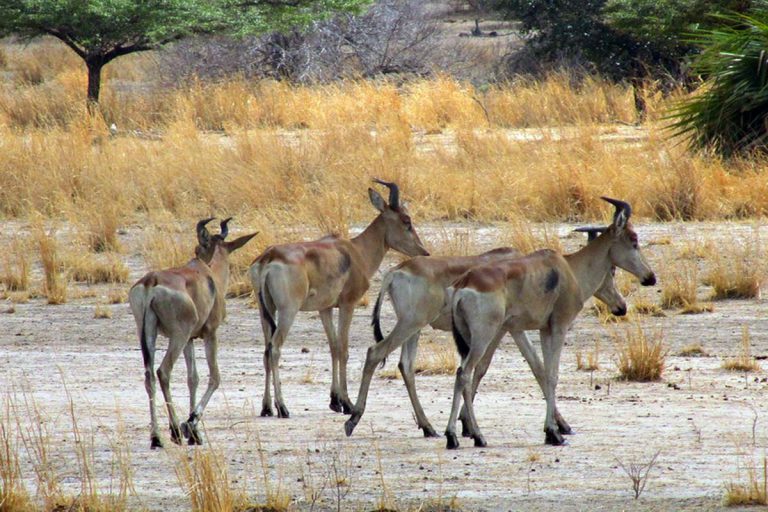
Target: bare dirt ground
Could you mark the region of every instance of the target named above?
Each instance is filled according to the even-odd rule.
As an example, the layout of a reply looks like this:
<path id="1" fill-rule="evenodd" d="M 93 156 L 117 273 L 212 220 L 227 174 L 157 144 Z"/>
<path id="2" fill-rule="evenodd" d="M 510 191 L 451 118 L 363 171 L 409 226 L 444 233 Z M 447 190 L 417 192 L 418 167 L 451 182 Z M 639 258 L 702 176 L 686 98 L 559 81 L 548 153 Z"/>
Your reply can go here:
<path id="1" fill-rule="evenodd" d="M 723 357 L 738 354 L 743 325 L 749 326 L 755 355 L 768 355 L 766 309 L 762 299 L 716 302 L 713 314 L 643 317 L 643 326 L 661 329 L 669 351 L 663 382 L 641 384 L 617 381 L 610 331 L 623 324 L 602 325 L 586 308 L 572 330 L 563 353 L 558 393 L 560 410 L 577 432 L 564 448 L 543 445 L 544 402 L 529 369 L 510 339 L 502 344 L 478 395 L 475 410 L 490 446 L 479 450 L 465 440 L 458 451 L 446 451 L 444 439 L 424 439 L 415 425 L 403 381 L 374 378 L 365 415 L 351 439 L 343 435 L 345 416 L 329 411 L 330 357 L 317 314 L 300 313 L 283 351 L 281 373 L 290 419 L 258 417 L 263 389 L 262 338 L 258 317 L 248 298 L 228 300 L 228 322 L 219 330 L 222 383 L 204 417 L 204 440 L 224 455 L 234 487 L 243 487 L 256 502 L 265 502 L 265 473 L 270 486 L 293 497 L 295 508 L 310 509 L 305 493 L 310 472 L 318 482 L 335 465 L 344 478 L 340 485 L 327 485 L 317 505 L 320 509 L 371 510 L 385 497 L 390 506 L 412 510 L 441 498 L 467 510 L 696 510 L 720 508 L 726 482 L 745 479 L 744 465 L 764 455 L 768 424 L 763 374 L 731 373 L 721 368 Z M 108 492 L 112 446 L 120 420 L 132 451 L 134 494 L 130 500 L 132 508 L 155 510 L 188 510 L 190 504 L 174 473 L 178 458 L 199 447 L 150 451 L 148 405 L 134 321 L 126 304 L 111 305 L 112 319 L 94 319 L 95 304 L 102 301 L 108 287 L 96 287 L 97 297 L 72 300 L 65 305 L 49 306 L 41 298 L 15 305 L 15 313 L 0 316 L 0 390 L 18 395 L 24 390 L 37 401 L 50 432 L 55 465 L 65 489 L 75 495 L 80 488 L 65 386 L 70 390 L 81 429 L 93 432 L 95 472 L 101 488 Z M 754 224 L 636 223 L 641 240 L 656 269 L 679 240 L 741 240 L 766 230 Z M 417 385 L 426 413 L 439 433 L 445 429 L 453 385 L 452 375 L 417 376 Z M 358 308 L 352 325 L 349 368 L 351 397 L 355 397 L 366 349 L 372 341 L 368 308 Z M 634 501 L 630 482 L 618 463 L 646 462 L 658 450 L 660 454 L 641 499 Z M 601 369 L 591 374 L 576 370 L 575 351 L 591 351 L 596 340 L 602 341 Z M 184 366 L 181 360 L 174 371 L 174 398 L 183 417 L 188 399 Z M 487 246 L 495 244 L 495 226 L 464 226 Z M 679 357 L 681 347 L 700 341 L 709 357 Z M 146 270 L 141 259 L 127 250 L 132 282 Z M 570 226 L 556 227 L 566 246 L 573 250 L 582 240 L 568 235 Z M 375 298 L 383 272 L 396 262 L 390 256 L 375 277 L 369 296 Z M 421 338 L 451 344 L 449 335 L 426 329 Z M 28 455 L 20 450 L 28 488 L 35 490 Z M 198 343 L 197 354 L 203 390 L 207 374 L 203 352 Z M 659 287 L 633 293 L 630 303 L 642 296 L 656 300 Z M 123 247 L 131 247 L 138 234 L 131 229 L 122 235 Z M 385 333 L 394 324 L 392 308 L 384 307 Z M 438 227 L 420 227 L 426 239 L 434 238 Z M 387 360 L 389 369 L 397 363 L 397 353 Z M 21 412 L 13 413 L 24 425 L 28 420 Z"/>

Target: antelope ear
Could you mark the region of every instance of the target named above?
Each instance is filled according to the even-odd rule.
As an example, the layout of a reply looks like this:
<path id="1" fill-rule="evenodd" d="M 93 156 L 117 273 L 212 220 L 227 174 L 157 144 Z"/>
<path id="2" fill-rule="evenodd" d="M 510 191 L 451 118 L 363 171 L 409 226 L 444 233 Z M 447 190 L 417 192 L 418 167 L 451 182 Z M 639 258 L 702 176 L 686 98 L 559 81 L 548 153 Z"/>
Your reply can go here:
<path id="1" fill-rule="evenodd" d="M 381 195 L 375 190 L 371 188 L 368 188 L 368 192 L 370 200 L 373 205 L 377 210 L 381 212 L 385 211 L 387 204 Z"/>
<path id="2" fill-rule="evenodd" d="M 234 240 L 228 242 L 224 242 L 224 245 L 229 253 L 231 253 L 239 249 L 259 233 L 254 231 L 254 233 L 247 235 L 242 236 Z"/>
<path id="3" fill-rule="evenodd" d="M 614 218 L 614 224 L 617 228 L 622 229 L 626 227 L 628 220 L 628 216 L 626 210 L 622 210 L 617 212 Z"/>

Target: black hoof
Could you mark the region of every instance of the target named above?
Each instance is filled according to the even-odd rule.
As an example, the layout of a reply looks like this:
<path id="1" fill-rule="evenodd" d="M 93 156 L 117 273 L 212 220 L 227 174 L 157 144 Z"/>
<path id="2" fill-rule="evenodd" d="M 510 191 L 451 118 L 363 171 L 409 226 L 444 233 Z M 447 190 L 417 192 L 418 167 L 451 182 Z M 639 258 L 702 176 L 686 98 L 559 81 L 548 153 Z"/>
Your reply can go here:
<path id="1" fill-rule="evenodd" d="M 171 426 L 170 429 L 171 438 L 172 442 L 178 445 L 182 445 L 182 437 L 180 428 L 178 427 Z"/>
<path id="2" fill-rule="evenodd" d="M 353 432 L 356 427 L 359 420 L 359 415 L 358 417 L 352 416 L 351 418 L 346 421 L 344 426 L 346 435 L 347 437 L 351 436 Z"/>
<path id="3" fill-rule="evenodd" d="M 277 405 L 278 415 L 279 418 L 289 418 L 290 414 L 287 408 L 283 405 Z"/>
<path id="4" fill-rule="evenodd" d="M 565 440 L 559 432 L 553 430 L 547 429 L 545 432 L 545 444 L 556 446 L 560 446 L 565 444 Z"/>
<path id="5" fill-rule="evenodd" d="M 150 446 L 152 450 L 159 448 L 163 448 L 163 445 L 159 437 L 155 435 L 151 436 L 151 446 Z"/>
<path id="6" fill-rule="evenodd" d="M 461 433 L 462 437 L 467 438 L 468 438 L 472 437 L 471 432 L 469 426 L 469 422 L 463 419 L 461 419 L 462 429 Z"/>
<path id="7" fill-rule="evenodd" d="M 561 435 L 575 435 L 576 432 L 569 426 L 564 427 L 559 425 L 558 430 Z"/>
<path id="8" fill-rule="evenodd" d="M 339 396 L 333 395 L 331 395 L 331 399 L 329 404 L 329 408 L 335 412 L 340 413 L 344 412 L 343 411 L 343 407 L 341 402 L 338 397 Z"/>
<path id="9" fill-rule="evenodd" d="M 261 411 L 260 416 L 263 417 L 270 417 L 274 416 L 274 413 L 272 407 L 268 405 L 264 405 Z"/>
<path id="10" fill-rule="evenodd" d="M 485 440 L 482 436 L 475 436 L 474 439 L 474 446 L 482 448 L 487 446 L 487 442 Z"/>
<path id="11" fill-rule="evenodd" d="M 185 422 L 181 424 L 181 429 L 184 436 L 187 440 L 187 444 L 191 446 L 198 445 L 202 445 L 202 439 L 200 434 L 196 426 L 191 426 L 189 422 Z"/>
<path id="12" fill-rule="evenodd" d="M 425 438 L 435 438 L 440 437 L 438 433 L 435 431 L 431 425 L 428 425 L 424 427 L 421 427 Z"/>
<path id="13" fill-rule="evenodd" d="M 446 448 L 449 449 L 458 449 L 460 445 L 459 444 L 458 439 L 455 433 L 447 433 L 445 434 L 447 439 Z"/>
<path id="14" fill-rule="evenodd" d="M 350 401 L 342 401 L 342 404 L 343 414 L 348 415 L 349 415 L 353 414 L 354 408 Z"/>

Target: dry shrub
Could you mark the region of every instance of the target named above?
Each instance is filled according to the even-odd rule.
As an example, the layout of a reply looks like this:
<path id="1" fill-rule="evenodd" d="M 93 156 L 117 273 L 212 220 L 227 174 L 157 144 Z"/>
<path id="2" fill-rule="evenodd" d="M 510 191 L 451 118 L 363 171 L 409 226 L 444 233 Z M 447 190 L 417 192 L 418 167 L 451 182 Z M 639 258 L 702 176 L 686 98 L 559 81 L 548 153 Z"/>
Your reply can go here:
<path id="1" fill-rule="evenodd" d="M 117 288 L 113 288 L 109 290 L 107 297 L 107 304 L 121 304 L 127 302 L 127 295 L 124 289 Z"/>
<path id="2" fill-rule="evenodd" d="M 711 303 L 697 303 L 695 304 L 690 304 L 686 305 L 680 310 L 680 314 L 693 315 L 705 313 L 710 313 L 714 311 L 714 305 Z"/>
<path id="3" fill-rule="evenodd" d="M 6 291 L 25 291 L 29 289 L 30 267 L 29 253 L 30 247 L 26 240 L 15 238 L 10 244 L 7 251 L 3 253 L 4 270 L 2 277 L 2 282 L 5 286 Z"/>
<path id="4" fill-rule="evenodd" d="M 43 292 L 47 298 L 48 304 L 62 304 L 66 302 L 67 298 L 67 284 L 66 279 L 61 272 L 61 262 L 54 230 L 49 230 L 47 233 L 41 223 L 34 228 L 34 234 L 39 250 L 44 272 L 44 281 Z"/>
<path id="5" fill-rule="evenodd" d="M 726 484 L 726 488 L 724 498 L 724 505 L 732 506 L 768 505 L 768 459 L 763 457 L 761 475 L 754 462 L 746 468 L 747 479 L 745 483 L 736 483 L 732 481 Z"/>
<path id="6" fill-rule="evenodd" d="M 4 394 L 0 419 L 0 512 L 23 512 L 35 510 L 23 480 L 19 458 L 20 440 L 16 425 L 12 424 L 13 413 L 12 409 L 16 407 L 10 395 Z"/>
<path id="7" fill-rule="evenodd" d="M 119 213 L 113 203 L 112 207 L 103 207 L 98 209 L 98 211 L 91 211 L 84 215 L 79 215 L 78 218 L 83 219 L 80 230 L 86 246 L 92 251 L 97 253 L 113 251 L 119 251 L 120 247 L 117 236 L 117 232 L 119 227 Z"/>
<path id="8" fill-rule="evenodd" d="M 184 450 L 178 450 L 176 454 L 177 461 L 175 467 L 177 478 L 185 493 L 189 498 L 192 512 L 232 512 L 238 510 L 248 510 L 246 498 L 242 494 L 233 490 L 231 481 L 228 474 L 227 464 L 223 454 L 211 448 L 195 449 L 190 454 Z"/>
<path id="9" fill-rule="evenodd" d="M 760 364 L 757 361 L 751 354 L 751 338 L 748 327 L 746 325 L 742 327 L 742 335 L 740 352 L 737 356 L 724 359 L 722 366 L 725 370 L 748 372 L 761 370 Z"/>
<path id="10" fill-rule="evenodd" d="M 729 245 L 728 251 L 718 251 L 714 255 L 704 282 L 713 288 L 711 299 L 717 300 L 759 297 L 761 284 L 765 276 L 765 266 L 763 252 L 758 239 L 745 245 L 735 242 Z"/>
<path id="11" fill-rule="evenodd" d="M 661 306 L 666 309 L 675 308 L 684 308 L 696 305 L 698 301 L 697 297 L 698 279 L 698 268 L 695 263 L 683 262 L 673 268 L 666 267 L 661 280 L 663 284 L 661 299 Z"/>
<path id="12" fill-rule="evenodd" d="M 661 317 L 666 316 L 662 309 L 662 307 L 655 303 L 648 301 L 644 299 L 636 299 L 632 306 L 632 310 L 636 313 L 641 315 L 645 315 L 657 317 Z"/>
<path id="13" fill-rule="evenodd" d="M 594 349 L 586 354 L 586 359 L 580 350 L 576 350 L 576 356 L 577 370 L 586 371 L 595 371 L 600 369 L 599 358 L 600 350 L 599 341 L 595 341 Z"/>
<path id="14" fill-rule="evenodd" d="M 666 355 L 668 351 L 664 346 L 663 332 L 659 330 L 652 332 L 645 330 L 638 321 L 624 327 L 623 331 L 614 330 L 613 335 L 614 342 L 617 352 L 617 365 L 619 373 L 619 377 L 623 380 L 642 382 L 660 381 L 664 368 Z"/>

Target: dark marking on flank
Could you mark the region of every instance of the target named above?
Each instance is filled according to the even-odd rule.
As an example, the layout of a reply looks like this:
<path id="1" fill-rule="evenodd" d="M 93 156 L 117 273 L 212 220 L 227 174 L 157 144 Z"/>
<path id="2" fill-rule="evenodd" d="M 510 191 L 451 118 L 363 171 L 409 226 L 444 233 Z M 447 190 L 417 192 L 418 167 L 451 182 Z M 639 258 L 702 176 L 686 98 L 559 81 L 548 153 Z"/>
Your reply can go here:
<path id="1" fill-rule="evenodd" d="M 214 295 L 216 294 L 216 285 L 214 280 L 212 276 L 208 276 L 207 281 L 208 279 L 208 287 L 211 294 Z"/>
<path id="2" fill-rule="evenodd" d="M 455 314 L 452 317 L 452 331 L 454 339 L 457 349 L 462 357 L 463 359 L 468 355 L 470 348 L 469 343 L 466 341 L 456 325 Z M 457 311 L 460 305 L 460 300 L 455 307 Z"/>
<path id="3" fill-rule="evenodd" d="M 340 274 L 344 274 L 348 271 L 351 266 L 351 258 L 348 253 L 344 251 L 340 251 L 341 253 L 341 260 L 339 264 L 339 270 Z"/>
<path id="4" fill-rule="evenodd" d="M 545 281 L 544 288 L 547 293 L 551 292 L 557 287 L 559 280 L 559 275 L 556 269 L 552 268 L 548 273 Z"/>

